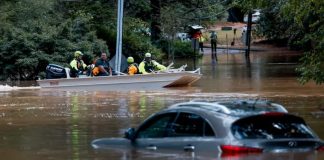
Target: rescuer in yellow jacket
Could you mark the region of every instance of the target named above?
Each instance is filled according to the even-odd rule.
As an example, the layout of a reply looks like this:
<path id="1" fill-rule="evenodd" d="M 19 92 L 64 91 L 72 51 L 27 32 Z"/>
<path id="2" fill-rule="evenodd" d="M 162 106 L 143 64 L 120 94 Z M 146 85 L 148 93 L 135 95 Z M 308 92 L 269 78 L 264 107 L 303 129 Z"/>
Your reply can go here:
<path id="1" fill-rule="evenodd" d="M 74 58 L 70 63 L 70 67 L 71 71 L 70 73 L 71 75 L 69 76 L 73 77 L 77 77 L 82 74 L 86 74 L 85 73 L 87 69 L 87 66 L 82 59 L 83 53 L 80 51 L 76 51 L 74 54 Z"/>
<path id="2" fill-rule="evenodd" d="M 128 57 L 127 59 L 128 65 L 127 72 L 129 75 L 133 75 L 138 73 L 138 66 L 135 62 L 134 64 L 134 58 L 132 57 Z"/>
<path id="3" fill-rule="evenodd" d="M 139 72 L 143 74 L 147 74 L 155 71 L 162 71 L 166 70 L 166 67 L 160 64 L 154 60 L 152 60 L 151 55 L 151 53 L 146 53 L 145 55 L 145 59 L 140 63 L 139 68 Z"/>

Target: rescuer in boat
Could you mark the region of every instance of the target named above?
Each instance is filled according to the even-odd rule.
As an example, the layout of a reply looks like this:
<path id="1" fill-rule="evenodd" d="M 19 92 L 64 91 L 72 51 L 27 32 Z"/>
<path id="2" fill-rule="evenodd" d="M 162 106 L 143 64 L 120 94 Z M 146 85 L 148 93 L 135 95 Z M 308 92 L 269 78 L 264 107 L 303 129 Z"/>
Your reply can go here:
<path id="1" fill-rule="evenodd" d="M 128 57 L 127 60 L 128 63 L 127 74 L 132 75 L 140 73 L 138 72 L 139 68 L 138 70 L 138 64 L 136 63 L 134 63 L 134 58 L 132 57 Z"/>
<path id="2" fill-rule="evenodd" d="M 107 76 L 112 75 L 112 70 L 109 64 L 108 57 L 107 59 L 107 54 L 105 53 L 101 53 L 101 57 L 100 58 L 96 60 L 95 65 L 95 66 L 92 72 L 94 76 Z"/>
<path id="3" fill-rule="evenodd" d="M 139 68 L 139 72 L 143 74 L 146 74 L 151 73 L 155 71 L 162 71 L 166 70 L 166 67 L 160 64 L 154 60 L 152 60 L 151 53 L 146 53 L 145 55 L 145 59 L 140 63 Z"/>
<path id="4" fill-rule="evenodd" d="M 73 77 L 79 77 L 79 75 L 86 74 L 87 66 L 82 59 L 83 53 L 80 51 L 76 51 L 74 54 L 74 58 L 70 63 L 70 69 L 71 67 L 70 76 Z"/>

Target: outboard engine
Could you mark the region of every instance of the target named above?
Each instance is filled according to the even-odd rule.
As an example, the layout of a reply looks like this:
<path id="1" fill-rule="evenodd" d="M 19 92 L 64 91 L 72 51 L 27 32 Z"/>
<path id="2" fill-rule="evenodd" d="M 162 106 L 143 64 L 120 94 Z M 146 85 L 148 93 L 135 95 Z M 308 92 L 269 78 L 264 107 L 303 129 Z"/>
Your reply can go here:
<path id="1" fill-rule="evenodd" d="M 49 64 L 46 68 L 46 79 L 54 79 L 65 78 L 67 77 L 66 72 L 64 67 L 54 64 Z"/>

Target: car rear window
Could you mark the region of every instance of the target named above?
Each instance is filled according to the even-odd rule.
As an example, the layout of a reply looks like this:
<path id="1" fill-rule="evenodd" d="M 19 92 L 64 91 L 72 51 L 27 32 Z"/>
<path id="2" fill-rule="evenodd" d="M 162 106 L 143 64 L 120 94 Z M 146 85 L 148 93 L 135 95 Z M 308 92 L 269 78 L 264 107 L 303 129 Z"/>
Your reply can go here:
<path id="1" fill-rule="evenodd" d="M 305 123 L 303 119 L 299 117 L 291 115 L 286 114 L 270 115 L 265 114 L 263 115 L 252 116 L 238 120 L 232 124 L 231 129 L 233 135 L 238 139 L 272 139 L 293 138 L 314 138 L 314 134 L 312 132 Z"/>
<path id="2" fill-rule="evenodd" d="M 240 101 L 236 102 L 230 102 L 218 103 L 225 106 L 231 110 L 232 114 L 245 114 L 249 112 L 255 112 L 253 113 L 259 112 L 263 112 L 265 111 L 270 112 L 274 112 L 279 111 L 277 107 L 274 106 L 270 103 L 258 102 L 248 103 L 244 101 Z"/>

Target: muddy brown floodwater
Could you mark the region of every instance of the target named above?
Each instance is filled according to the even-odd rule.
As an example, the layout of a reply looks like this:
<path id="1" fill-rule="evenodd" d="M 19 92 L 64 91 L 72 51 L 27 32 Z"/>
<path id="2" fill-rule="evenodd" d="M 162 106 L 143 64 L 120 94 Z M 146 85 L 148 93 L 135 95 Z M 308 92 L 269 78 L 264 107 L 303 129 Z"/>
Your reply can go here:
<path id="1" fill-rule="evenodd" d="M 72 91 L 40 89 L 36 87 L 22 88 L 14 88 L 0 85 L 0 124 L 0 151 L 1 159 L 23 159 L 27 160 L 64 159 L 71 159 L 75 160 L 84 159 L 176 159 L 218 159 L 218 154 L 209 152 L 205 155 L 197 155 L 193 153 L 181 153 L 135 150 L 94 150 L 90 145 L 91 141 L 97 138 L 108 137 L 122 137 L 126 128 L 135 127 L 150 115 L 174 103 L 197 99 L 229 100 L 242 99 L 267 99 L 282 104 L 292 113 L 303 117 L 315 132 L 323 139 L 324 135 L 324 86 L 319 86 L 312 83 L 301 85 L 297 83 L 295 69 L 299 54 L 293 52 L 276 50 L 272 52 L 252 52 L 250 60 L 252 64 L 246 64 L 243 54 L 222 52 L 218 56 L 218 62 L 213 64 L 208 53 L 196 65 L 201 68 L 203 76 L 193 87 L 166 89 L 151 91 L 131 91 L 127 92 L 109 91 Z M 272 154 L 246 155 L 221 159 L 292 159 L 324 159 L 324 153 L 280 153 Z M 176 60 L 176 65 L 187 63 L 189 70 L 192 66 L 192 60 Z"/>

